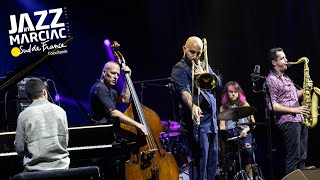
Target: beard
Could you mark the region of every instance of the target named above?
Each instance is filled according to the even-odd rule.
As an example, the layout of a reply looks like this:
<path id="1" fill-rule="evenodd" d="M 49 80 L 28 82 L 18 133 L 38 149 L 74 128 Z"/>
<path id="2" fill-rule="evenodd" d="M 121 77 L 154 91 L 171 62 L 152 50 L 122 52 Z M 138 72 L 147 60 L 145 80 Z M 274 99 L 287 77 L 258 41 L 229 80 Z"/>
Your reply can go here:
<path id="1" fill-rule="evenodd" d="M 287 70 L 288 66 L 286 64 L 280 63 L 282 64 L 277 64 L 278 69 L 283 72 L 286 70 Z"/>

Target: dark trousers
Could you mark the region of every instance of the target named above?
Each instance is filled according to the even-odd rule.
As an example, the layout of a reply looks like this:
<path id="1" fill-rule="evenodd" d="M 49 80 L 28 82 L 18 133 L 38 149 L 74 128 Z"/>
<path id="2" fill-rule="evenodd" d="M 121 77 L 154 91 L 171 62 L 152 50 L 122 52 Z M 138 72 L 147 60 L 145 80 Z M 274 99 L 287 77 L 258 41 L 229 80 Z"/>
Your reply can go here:
<path id="1" fill-rule="evenodd" d="M 214 180 L 215 178 L 216 171 L 217 167 L 218 155 L 218 137 L 216 133 L 209 133 L 199 132 L 199 138 L 194 137 L 191 133 L 189 134 L 181 134 L 184 138 L 184 142 L 185 142 L 188 155 L 191 160 L 189 171 L 189 176 L 190 180 Z"/>
<path id="2" fill-rule="evenodd" d="M 301 123 L 292 122 L 288 122 L 279 126 L 285 145 L 286 153 L 286 175 L 293 171 L 297 169 L 301 169 L 305 168 L 305 162 L 307 158 L 307 154 L 308 134 L 308 128 L 304 125 Z"/>

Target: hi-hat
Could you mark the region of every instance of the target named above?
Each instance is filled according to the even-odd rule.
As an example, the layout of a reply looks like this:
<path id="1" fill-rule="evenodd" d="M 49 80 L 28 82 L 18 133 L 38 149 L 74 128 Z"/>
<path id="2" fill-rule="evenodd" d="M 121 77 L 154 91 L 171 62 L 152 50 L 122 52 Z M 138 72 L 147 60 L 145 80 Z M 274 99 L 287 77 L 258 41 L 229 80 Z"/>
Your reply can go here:
<path id="1" fill-rule="evenodd" d="M 237 120 L 241 118 L 247 117 L 253 114 L 257 111 L 255 107 L 249 106 L 241 106 L 243 107 L 238 107 L 227 109 L 222 112 L 221 111 L 218 115 L 219 120 L 225 120 L 223 121 L 233 120 Z"/>

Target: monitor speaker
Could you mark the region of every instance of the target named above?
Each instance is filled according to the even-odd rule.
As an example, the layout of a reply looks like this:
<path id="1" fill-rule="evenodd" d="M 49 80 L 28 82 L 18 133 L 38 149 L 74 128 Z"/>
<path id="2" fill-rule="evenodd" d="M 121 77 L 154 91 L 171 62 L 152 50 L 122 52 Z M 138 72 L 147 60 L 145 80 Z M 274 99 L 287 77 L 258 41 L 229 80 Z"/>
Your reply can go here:
<path id="1" fill-rule="evenodd" d="M 303 170 L 298 169 L 294 171 L 289 174 L 282 179 L 283 180 L 319 180 L 320 178 L 320 169 L 317 169 Z"/>

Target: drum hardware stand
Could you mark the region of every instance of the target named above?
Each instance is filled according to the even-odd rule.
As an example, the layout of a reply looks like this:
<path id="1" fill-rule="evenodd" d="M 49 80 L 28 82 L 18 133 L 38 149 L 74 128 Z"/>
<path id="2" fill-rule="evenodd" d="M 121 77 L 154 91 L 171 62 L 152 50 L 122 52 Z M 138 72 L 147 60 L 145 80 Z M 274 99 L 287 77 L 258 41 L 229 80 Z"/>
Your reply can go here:
<path id="1" fill-rule="evenodd" d="M 255 142 L 253 136 L 253 132 L 254 127 L 251 117 L 249 117 L 249 126 L 251 131 L 252 131 L 251 133 L 252 145 L 251 144 L 253 153 L 252 155 L 253 157 L 252 156 L 253 160 L 252 158 L 253 161 L 251 165 L 253 177 L 253 180 L 264 180 L 264 178 L 260 168 L 256 163 L 255 156 L 255 144 L 254 146 Z"/>
<path id="2" fill-rule="evenodd" d="M 217 171 L 219 171 L 219 174 L 216 174 L 222 176 L 224 180 L 227 180 L 228 175 L 227 170 L 225 173 L 225 168 L 227 168 L 226 165 L 224 154 L 223 148 L 221 147 L 222 145 L 222 132 L 220 128 L 220 120 L 218 120 L 218 139 L 220 146 L 218 146 L 218 158 Z M 219 153 L 221 153 L 221 158 L 219 157 Z"/>
<path id="3" fill-rule="evenodd" d="M 253 180 L 264 180 L 264 178 L 261 171 L 260 167 L 256 164 L 255 157 L 255 144 L 253 136 L 253 131 L 251 134 L 252 143 L 251 147 L 253 152 L 252 155 L 253 161 L 251 165 L 253 177 Z M 240 171 L 236 173 L 235 177 L 234 175 L 234 180 L 241 179 L 250 179 L 250 178 L 243 168 L 242 169 L 242 164 L 240 152 L 240 136 L 237 137 L 238 141 L 238 153 L 239 161 Z M 251 122 L 251 118 L 249 118 L 249 126 L 252 132 L 254 126 L 252 120 Z M 238 127 L 238 122 L 236 122 L 236 127 Z"/>
<path id="4" fill-rule="evenodd" d="M 239 164 L 240 171 L 238 171 L 235 175 L 233 179 L 236 180 L 245 180 L 250 179 L 246 172 L 245 171 L 242 167 L 241 155 L 240 152 L 241 154 L 240 149 L 240 134 L 237 139 L 237 150 L 238 154 Z M 234 121 L 236 122 L 236 127 L 240 127 L 238 125 L 238 120 Z"/>

